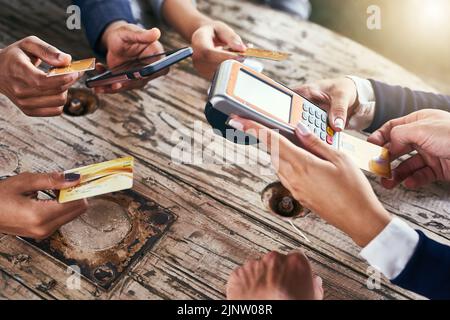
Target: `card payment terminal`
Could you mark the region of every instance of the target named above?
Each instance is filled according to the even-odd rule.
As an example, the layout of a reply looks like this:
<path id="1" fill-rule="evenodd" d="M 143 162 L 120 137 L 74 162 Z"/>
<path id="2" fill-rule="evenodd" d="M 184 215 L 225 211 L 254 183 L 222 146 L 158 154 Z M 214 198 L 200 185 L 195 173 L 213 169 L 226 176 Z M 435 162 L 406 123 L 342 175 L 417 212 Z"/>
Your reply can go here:
<path id="1" fill-rule="evenodd" d="M 206 117 L 212 126 L 220 131 L 224 137 L 227 137 L 226 130 L 235 130 L 225 124 L 231 114 L 256 121 L 272 129 L 277 129 L 285 136 L 291 140 L 296 141 L 295 134 L 295 127 L 300 120 L 304 123 L 321 139 L 337 149 L 339 145 L 340 134 L 334 132 L 328 124 L 328 117 L 327 112 L 285 86 L 254 70 L 234 60 L 228 60 L 221 64 L 214 78 L 205 112 Z M 255 138 L 247 136 L 243 133 L 239 133 L 246 137 L 233 141 L 248 144 L 252 144 L 257 142 Z"/>

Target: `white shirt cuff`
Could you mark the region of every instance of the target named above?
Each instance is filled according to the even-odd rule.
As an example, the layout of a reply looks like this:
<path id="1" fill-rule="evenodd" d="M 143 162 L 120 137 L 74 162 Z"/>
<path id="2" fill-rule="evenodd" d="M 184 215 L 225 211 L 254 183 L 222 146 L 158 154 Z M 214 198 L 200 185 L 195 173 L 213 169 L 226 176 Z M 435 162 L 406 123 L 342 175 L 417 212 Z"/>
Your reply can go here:
<path id="1" fill-rule="evenodd" d="M 351 79 L 355 84 L 357 91 L 358 96 L 357 98 L 359 103 L 358 104 L 353 115 L 350 119 L 347 128 L 350 129 L 361 131 L 370 127 L 373 121 L 375 115 L 375 111 L 376 103 L 375 94 L 372 86 L 369 80 L 353 76 L 347 76 L 347 78 Z"/>
<path id="2" fill-rule="evenodd" d="M 373 267 L 382 273 L 391 280 L 396 278 L 403 271 L 413 255 L 416 249 L 419 239 L 419 234 L 405 222 L 398 218 L 394 218 L 379 235 L 375 238 L 361 251 L 360 255 Z"/>

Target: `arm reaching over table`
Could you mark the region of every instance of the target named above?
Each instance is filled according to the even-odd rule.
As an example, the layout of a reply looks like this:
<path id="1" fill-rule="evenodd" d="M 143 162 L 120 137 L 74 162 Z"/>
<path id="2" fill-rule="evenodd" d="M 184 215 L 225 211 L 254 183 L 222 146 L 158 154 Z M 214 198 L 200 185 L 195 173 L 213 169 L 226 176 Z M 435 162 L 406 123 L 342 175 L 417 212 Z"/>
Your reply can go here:
<path id="1" fill-rule="evenodd" d="M 302 205 L 318 214 L 324 219 L 349 235 L 359 246 L 365 246 L 388 225 L 392 218 L 379 201 L 373 191 L 369 182 L 360 169 L 356 167 L 350 158 L 344 154 L 334 149 L 314 135 L 307 126 L 300 122 L 296 130 L 297 136 L 304 149 L 299 147 L 275 131 L 271 130 L 256 122 L 235 117 L 228 123 L 231 127 L 256 136 L 258 140 L 268 145 L 269 151 L 273 142 L 278 143 L 279 148 L 271 154 L 273 164 L 282 183 Z"/>
<path id="2" fill-rule="evenodd" d="M 262 142 L 268 145 L 268 151 L 274 142 L 278 142 L 278 147 L 272 155 L 272 161 L 282 183 L 298 201 L 328 222 L 346 233 L 362 248 L 361 255 L 373 266 L 382 272 L 395 284 L 430 298 L 439 299 L 450 299 L 450 248 L 429 238 L 419 231 L 415 231 L 400 219 L 394 218 L 380 203 L 362 172 L 343 154 L 331 148 L 312 134 L 307 127 L 300 123 L 296 131 L 298 139 L 305 149 L 300 148 L 276 132 L 252 121 L 235 117 L 228 124 L 234 128 L 255 135 Z M 448 147 L 443 150 L 437 146 L 447 146 L 449 137 L 448 132 L 449 124 L 431 119 L 443 118 L 448 114 L 441 111 L 439 115 L 426 115 L 424 110 L 422 116 L 414 115 L 410 118 L 422 119 L 426 133 L 413 133 L 410 139 L 394 133 L 391 138 L 400 137 L 395 141 L 391 141 L 391 146 L 401 151 L 411 148 L 415 143 L 429 152 L 439 152 L 433 156 L 447 159 Z M 380 137 L 381 133 L 375 133 L 371 140 L 384 143 Z M 439 128 L 445 130 L 441 135 L 435 136 Z M 387 132 L 386 128 L 381 128 L 381 132 Z"/>
<path id="3" fill-rule="evenodd" d="M 164 20 L 170 25 L 188 41 L 191 42 L 194 52 L 193 59 L 194 65 L 199 73 L 210 80 L 220 63 L 229 59 L 236 59 L 236 55 L 224 49 L 227 47 L 234 51 L 241 52 L 247 49 L 240 37 L 231 27 L 224 23 L 219 21 L 213 20 L 203 14 L 196 9 L 191 0 L 164 0 L 162 11 Z"/>
<path id="4" fill-rule="evenodd" d="M 73 3 L 79 6 L 81 10 L 83 23 L 85 27 L 87 36 L 91 46 L 98 55 L 106 56 L 107 66 L 97 64 L 97 70 L 100 72 L 113 68 L 129 61 L 155 54 L 164 53 L 164 49 L 159 40 L 161 33 L 157 28 L 147 30 L 137 25 L 128 0 L 74 0 Z M 169 71 L 166 70 L 148 78 L 129 81 L 125 83 L 116 83 L 111 85 L 95 88 L 97 93 L 116 93 L 128 90 L 143 88 L 147 83 L 153 79 L 165 74 Z"/>
<path id="5" fill-rule="evenodd" d="M 164 52 L 163 47 L 159 41 L 160 31 L 155 28 L 146 30 L 137 25 L 128 0 L 74 0 L 73 3 L 81 7 L 82 18 L 91 47 L 100 55 L 106 56 L 107 68 L 112 68 L 130 60 Z M 236 55 L 224 49 L 227 47 L 237 52 L 244 51 L 246 48 L 241 39 L 229 26 L 222 22 L 213 20 L 199 12 L 191 0 L 151 0 L 151 5 L 157 16 L 171 26 L 190 43 L 194 51 L 193 57 L 194 65 L 200 74 L 208 78 L 212 77 L 218 65 L 228 59 L 237 59 Z M 118 83 L 105 87 L 95 88 L 98 93 L 114 93 L 131 89 L 142 88 L 151 80 L 167 73 L 168 69 L 149 78 L 130 81 L 125 84 Z M 103 71 L 106 67 L 99 65 L 98 70 Z"/>
<path id="6" fill-rule="evenodd" d="M 300 86 L 294 90 L 324 108 L 330 111 L 329 116 L 329 122 L 335 131 L 341 131 L 346 127 L 350 129 L 361 130 L 372 133 L 390 120 L 407 115 L 418 110 L 426 108 L 432 108 L 446 111 L 450 111 L 450 96 L 411 90 L 407 88 L 396 86 L 392 86 L 373 80 L 362 79 L 357 77 L 350 76 L 344 78 L 325 80 Z"/>

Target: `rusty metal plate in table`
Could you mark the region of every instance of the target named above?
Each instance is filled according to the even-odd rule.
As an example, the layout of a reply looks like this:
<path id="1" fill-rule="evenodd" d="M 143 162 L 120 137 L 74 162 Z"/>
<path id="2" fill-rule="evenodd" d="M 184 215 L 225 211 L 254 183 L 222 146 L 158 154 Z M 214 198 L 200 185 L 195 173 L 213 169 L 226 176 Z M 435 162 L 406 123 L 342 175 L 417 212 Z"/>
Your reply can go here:
<path id="1" fill-rule="evenodd" d="M 37 241 L 30 239 L 22 239 L 74 269 L 80 271 L 81 275 L 99 287 L 106 290 L 112 287 L 131 265 L 152 248 L 158 240 L 176 219 L 176 215 L 169 210 L 161 207 L 156 203 L 131 190 L 115 193 L 90 199 L 88 211 L 77 219 L 64 226 L 49 238 L 42 241 Z"/>

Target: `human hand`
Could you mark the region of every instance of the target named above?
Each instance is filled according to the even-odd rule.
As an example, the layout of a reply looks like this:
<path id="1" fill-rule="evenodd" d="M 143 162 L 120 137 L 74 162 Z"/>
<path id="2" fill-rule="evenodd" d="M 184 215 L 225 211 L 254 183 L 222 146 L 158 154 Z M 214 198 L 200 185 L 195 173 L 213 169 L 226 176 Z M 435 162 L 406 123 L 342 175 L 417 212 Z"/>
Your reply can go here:
<path id="1" fill-rule="evenodd" d="M 271 252 L 263 257 L 261 260 L 254 260 L 246 262 L 243 266 L 236 269 L 229 278 L 227 285 L 227 300 L 322 300 L 324 295 L 321 278 L 313 275 L 310 264 L 306 256 L 300 252 L 295 252 L 288 255 L 283 255 L 277 252 Z"/>
<path id="2" fill-rule="evenodd" d="M 357 98 L 358 97 L 356 85 L 350 78 L 337 78 L 339 79 L 324 80 L 314 83 L 308 84 L 295 88 L 294 91 L 303 96 L 312 102 L 319 105 L 329 112 L 329 122 L 331 127 L 337 132 L 343 131 L 346 125 L 353 114 L 359 102 Z"/>
<path id="3" fill-rule="evenodd" d="M 72 59 L 70 55 L 64 53 L 33 35 L 12 44 L 4 49 L 0 50 L 0 92 L 8 97 L 24 114 L 34 117 L 47 117 L 60 115 L 67 100 L 68 89 L 82 76 L 82 73 L 78 73 L 52 77 L 47 77 L 46 73 L 37 67 L 44 61 L 52 66 L 59 67 L 63 67 L 69 65 Z"/>
<path id="4" fill-rule="evenodd" d="M 76 218 L 85 212 L 87 208 L 87 203 L 85 199 L 64 204 L 60 204 L 56 201 L 52 200 L 37 200 L 37 192 L 41 190 L 58 190 L 75 186 L 79 184 L 80 176 L 72 174 L 65 175 L 61 173 L 42 174 L 25 173 L 0 181 L 0 232 L 15 235 L 39 239 L 43 239 L 48 237 L 61 226 Z"/>
<path id="5" fill-rule="evenodd" d="M 272 162 L 282 183 L 303 206 L 311 210 L 328 222 L 348 234 L 359 246 L 364 247 L 383 230 L 392 219 L 390 214 L 386 211 L 378 200 L 365 176 L 360 169 L 355 166 L 351 159 L 344 154 L 335 150 L 315 136 L 304 124 L 299 123 L 295 133 L 304 149 L 299 147 L 275 131 L 267 128 L 256 122 L 236 117 L 234 117 L 228 122 L 231 127 L 254 136 L 267 145 L 272 157 Z"/>
<path id="6" fill-rule="evenodd" d="M 104 32 L 102 36 L 101 42 L 107 53 L 107 68 L 111 69 L 127 62 L 148 56 L 163 53 L 164 49 L 162 45 L 158 40 L 161 35 L 160 30 L 156 28 L 148 30 L 143 29 L 139 26 L 122 21 L 118 21 L 109 25 Z M 116 83 L 108 86 L 96 87 L 95 90 L 98 93 L 116 93 L 128 90 L 143 88 L 150 81 L 169 72 L 169 68 L 151 76 L 141 79 L 129 81 L 121 83 Z M 102 72 L 106 70 L 105 66 L 98 64 L 97 71 Z"/>
<path id="7" fill-rule="evenodd" d="M 193 33 L 191 41 L 194 53 L 193 58 L 194 66 L 200 74 L 206 78 L 211 79 L 220 63 L 226 60 L 239 58 L 233 53 L 223 48 L 228 47 L 232 50 L 238 52 L 242 52 L 246 50 L 246 47 L 239 36 L 229 26 L 222 22 L 218 21 L 212 21 L 204 25 L 199 28 Z"/>
<path id="8" fill-rule="evenodd" d="M 389 121 L 369 137 L 368 141 L 378 145 L 387 147 L 390 151 L 392 160 L 396 160 L 400 157 L 413 151 L 417 151 L 417 153 L 401 163 L 398 167 L 393 170 L 393 178 L 390 180 L 386 179 L 382 179 L 382 183 L 384 187 L 391 189 L 403 182 L 406 187 L 413 189 L 418 188 L 436 181 L 450 181 L 450 113 L 438 110 L 426 109 L 411 114 L 407 116 Z"/>

